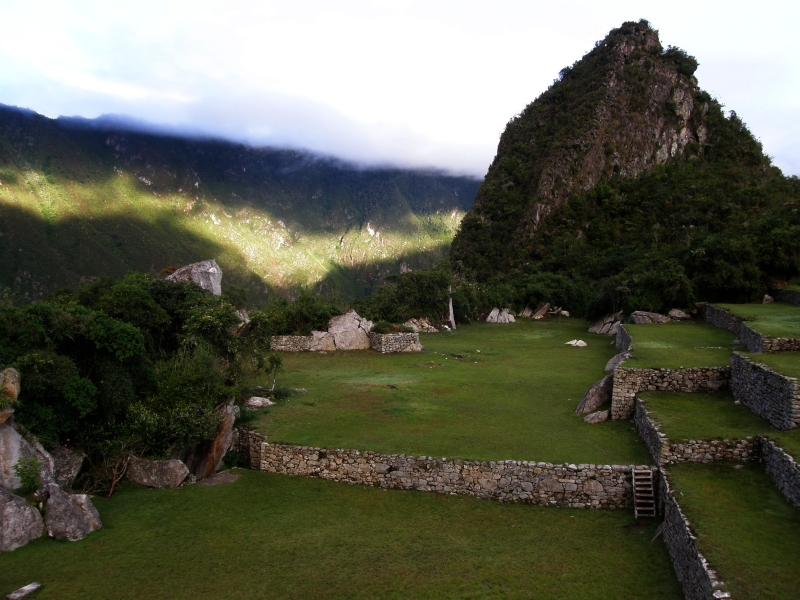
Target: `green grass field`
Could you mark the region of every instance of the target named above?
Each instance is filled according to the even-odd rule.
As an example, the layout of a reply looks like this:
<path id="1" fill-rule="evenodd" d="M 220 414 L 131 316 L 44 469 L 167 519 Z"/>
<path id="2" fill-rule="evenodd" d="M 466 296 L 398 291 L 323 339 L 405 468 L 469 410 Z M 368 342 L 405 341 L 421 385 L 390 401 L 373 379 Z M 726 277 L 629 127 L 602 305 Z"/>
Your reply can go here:
<path id="1" fill-rule="evenodd" d="M 74 543 L 41 539 L 15 551 L 0 555 L 0 595 L 37 580 L 44 586 L 36 599 L 192 600 L 288 598 L 548 598 L 603 599 L 612 598 L 678 599 L 682 596 L 663 542 L 651 543 L 657 521 L 635 521 L 632 511 L 588 511 L 507 504 L 477 499 L 357 486 L 318 480 L 239 470 L 241 478 L 233 484 L 155 490 L 128 485 L 111 500 L 95 500 L 106 528 Z"/>
<path id="2" fill-rule="evenodd" d="M 768 304 L 714 304 L 718 307 L 725 309 L 738 316 L 749 321 L 747 326 L 758 332 L 773 337 L 783 337 L 796 338 L 800 337 L 800 306 L 779 302 Z"/>
<path id="3" fill-rule="evenodd" d="M 749 436 L 764 435 L 768 436 L 789 453 L 800 458 L 800 430 L 781 431 L 772 427 L 767 420 L 760 417 L 743 405 L 735 405 L 733 396 L 727 391 L 714 393 L 644 392 L 639 394 L 653 417 L 661 426 L 662 431 L 672 442 L 679 442 L 685 439 L 703 440 L 722 439 L 742 439 Z"/>
<path id="4" fill-rule="evenodd" d="M 565 319 L 563 323 L 524 320 L 508 325 L 475 324 L 459 328 L 455 333 L 422 334 L 421 340 L 426 349 L 423 353 L 380 354 L 373 352 L 283 353 L 285 372 L 279 379 L 280 385 L 308 389 L 273 407 L 255 425 L 274 442 L 442 457 L 491 460 L 506 459 L 605 464 L 639 464 L 650 461 L 644 447 L 630 423 L 619 421 L 587 426 L 573 411 L 589 386 L 604 376 L 603 366 L 616 353 L 609 337 L 588 334 L 586 322 Z M 564 343 L 577 337 L 589 343 L 587 348 L 575 348 Z"/>
<path id="5" fill-rule="evenodd" d="M 698 537 L 698 547 L 726 585 L 726 589 L 736 600 L 797 598 L 800 590 L 800 513 L 778 491 L 771 480 L 757 464 L 737 465 L 722 462 L 705 464 L 679 464 L 669 469 L 671 483 L 676 491 L 678 500 Z"/>
<path id="6" fill-rule="evenodd" d="M 730 363 L 731 343 L 735 338 L 733 334 L 706 323 L 673 323 L 642 325 L 624 325 L 632 339 L 632 358 L 624 366 L 643 368 L 671 368 L 709 366 L 725 366 Z"/>
<path id="7" fill-rule="evenodd" d="M 800 379 L 800 352 L 777 352 L 775 353 L 763 353 L 757 354 L 743 353 L 752 361 L 764 364 L 768 366 L 775 371 L 784 375 Z"/>

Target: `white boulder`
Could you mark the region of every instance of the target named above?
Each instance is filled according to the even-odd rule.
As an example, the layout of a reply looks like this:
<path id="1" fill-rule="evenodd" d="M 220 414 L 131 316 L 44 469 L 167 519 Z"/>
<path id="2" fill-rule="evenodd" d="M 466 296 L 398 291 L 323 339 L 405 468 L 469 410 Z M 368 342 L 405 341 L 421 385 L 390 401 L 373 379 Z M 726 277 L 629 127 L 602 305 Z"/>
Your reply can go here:
<path id="1" fill-rule="evenodd" d="M 194 263 L 183 267 L 166 277 L 167 280 L 174 281 L 191 281 L 203 289 L 208 291 L 217 296 L 221 295 L 222 270 L 214 259 Z"/>

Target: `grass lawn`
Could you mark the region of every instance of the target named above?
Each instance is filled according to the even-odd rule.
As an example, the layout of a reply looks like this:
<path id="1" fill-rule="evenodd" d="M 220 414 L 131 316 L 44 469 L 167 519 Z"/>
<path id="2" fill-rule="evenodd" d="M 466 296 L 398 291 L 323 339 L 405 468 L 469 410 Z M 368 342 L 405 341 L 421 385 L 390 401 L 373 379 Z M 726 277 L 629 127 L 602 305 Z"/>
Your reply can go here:
<path id="1" fill-rule="evenodd" d="M 663 542 L 650 543 L 658 522 L 634 519 L 632 511 L 589 511 L 505 504 L 486 500 L 357 486 L 311 479 L 239 470 L 238 482 L 211 487 L 193 486 L 176 490 L 153 490 L 127 484 L 112 500 L 94 500 L 106 527 L 75 543 L 41 539 L 15 551 L 0 555 L 0 594 L 4 595 L 34 580 L 44 584 L 36 599 L 181 600 L 292 598 L 623 598 L 678 599 L 682 596 Z"/>
<path id="2" fill-rule="evenodd" d="M 777 352 L 773 353 L 762 353 L 758 354 L 752 353 L 742 353 L 754 362 L 762 363 L 768 366 L 775 371 L 784 375 L 800 379 L 800 352 Z"/>
<path id="3" fill-rule="evenodd" d="M 630 422 L 618 421 L 589 426 L 572 413 L 588 387 L 605 375 L 603 368 L 615 352 L 611 338 L 587 333 L 588 325 L 581 320 L 535 321 L 526 319 L 511 325 L 475 324 L 459 328 L 455 333 L 421 334 L 424 353 L 381 354 L 370 351 L 319 353 L 282 353 L 285 371 L 278 379 L 281 385 L 308 389 L 269 409 L 253 426 L 275 442 L 454 458 L 495 460 L 505 459 L 604 464 L 642 464 L 651 461 Z M 589 343 L 585 349 L 564 344 L 577 337 Z"/>
<path id="4" fill-rule="evenodd" d="M 735 405 L 733 396 L 727 391 L 712 393 L 643 392 L 638 395 L 644 400 L 653 418 L 661 424 L 662 431 L 672 442 L 679 442 L 685 439 L 703 440 L 720 439 L 741 439 L 748 436 L 767 435 L 785 450 L 794 456 L 800 458 L 800 429 L 785 431 L 774 429 L 768 421 L 760 417 L 743 405 Z"/>
<path id="5" fill-rule="evenodd" d="M 778 491 L 771 480 L 757 464 L 735 465 L 731 463 L 717 462 L 705 464 L 680 464 L 669 468 L 670 478 L 680 503 L 697 534 L 699 547 L 732 596 L 738 600 L 755 599 L 778 599 L 797 598 L 800 590 L 800 513 Z"/>
<path id="6" fill-rule="evenodd" d="M 768 304 L 715 304 L 714 306 L 725 309 L 742 318 L 750 321 L 747 326 L 760 333 L 774 337 L 800 338 L 800 306 L 779 302 Z"/>
<path id="7" fill-rule="evenodd" d="M 704 322 L 694 323 L 671 322 L 663 324 L 640 325 L 626 324 L 625 328 L 632 338 L 633 357 L 622 366 L 642 368 L 666 368 L 722 366 L 730 365 L 731 343 L 736 338 L 733 334 Z"/>

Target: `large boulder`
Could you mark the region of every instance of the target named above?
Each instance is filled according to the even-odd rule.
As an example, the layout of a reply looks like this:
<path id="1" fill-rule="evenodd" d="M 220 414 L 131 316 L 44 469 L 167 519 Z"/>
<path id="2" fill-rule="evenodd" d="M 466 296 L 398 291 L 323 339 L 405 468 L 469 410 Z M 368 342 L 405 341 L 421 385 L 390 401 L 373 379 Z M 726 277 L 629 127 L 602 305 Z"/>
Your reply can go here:
<path id="1" fill-rule="evenodd" d="M 542 318 L 546 316 L 551 307 L 551 303 L 545 303 L 543 306 L 539 307 L 533 315 L 532 318 L 537 320 Z"/>
<path id="2" fill-rule="evenodd" d="M 533 313 L 533 310 L 529 307 L 531 306 L 526 306 L 526 308 L 521 312 L 520 316 L 524 318 L 528 318 L 532 317 Z"/>
<path id="3" fill-rule="evenodd" d="M 497 320 L 500 313 L 500 309 L 496 307 L 495 306 L 487 317 L 486 320 L 487 323 L 497 323 Z"/>
<path id="4" fill-rule="evenodd" d="M 15 472 L 14 467 L 20 459 L 38 458 L 40 464 L 39 477 L 42 484 L 54 481 L 54 463 L 53 459 L 36 440 L 27 440 L 20 435 L 15 428 L 7 423 L 0 423 L 0 486 L 12 491 L 18 489 L 21 485 L 20 481 Z"/>
<path id="5" fill-rule="evenodd" d="M 502 323 L 506 324 L 515 322 L 515 318 L 510 312 L 508 308 L 504 308 L 500 313 L 497 318 L 497 323 Z"/>
<path id="6" fill-rule="evenodd" d="M 189 469 L 182 461 L 173 459 L 163 460 L 150 460 L 131 456 L 128 465 L 126 473 L 127 478 L 141 485 L 157 488 L 176 488 L 181 485 L 189 474 Z"/>
<path id="7" fill-rule="evenodd" d="M 584 417 L 583 421 L 589 424 L 593 424 L 605 422 L 608 418 L 610 414 L 609 410 L 600 411 L 594 412 Z"/>
<path id="8" fill-rule="evenodd" d="M 613 375 L 608 375 L 591 386 L 584 395 L 575 411 L 576 415 L 591 413 L 595 411 L 601 406 L 611 400 L 613 384 Z"/>
<path id="9" fill-rule="evenodd" d="M 49 450 L 54 462 L 54 477 L 55 481 L 61 488 L 66 490 L 71 489 L 74 482 L 81 469 L 86 458 L 86 454 L 79 450 L 74 450 L 61 446 L 57 446 Z"/>
<path id="10" fill-rule="evenodd" d="M 188 468 L 189 472 L 199 480 L 213 475 L 222 465 L 223 458 L 232 445 L 233 437 L 233 426 L 239 413 L 239 408 L 233 404 L 233 399 L 215 408 L 217 412 L 221 413 L 221 419 L 220 424 L 215 435 L 211 440 L 203 442 L 194 447 L 186 448 L 173 454 L 170 458 L 182 461 Z"/>
<path id="11" fill-rule="evenodd" d="M 0 488 L 0 552 L 12 551 L 42 536 L 45 530 L 44 522 L 38 510 L 20 497 Z"/>
<path id="12" fill-rule="evenodd" d="M 597 321 L 589 328 L 589 332 L 604 335 L 615 335 L 621 323 L 624 312 L 620 311 L 610 315 L 608 315 Z"/>
<path id="13" fill-rule="evenodd" d="M 86 494 L 69 494 L 63 491 L 58 485 L 52 483 L 44 486 L 43 490 L 47 497 L 45 522 L 48 534 L 53 538 L 71 541 L 78 541 L 90 533 L 102 528 L 102 523 L 98 512 Z"/>
<path id="14" fill-rule="evenodd" d="M 609 360 L 606 365 L 604 370 L 607 372 L 612 372 L 623 362 L 628 359 L 630 355 L 626 352 L 624 352 L 616 355 Z"/>
<path id="15" fill-rule="evenodd" d="M 336 350 L 336 346 L 333 335 L 329 332 L 315 331 L 311 331 L 311 340 L 309 350 L 318 352 L 322 351 L 327 352 Z"/>
<path id="16" fill-rule="evenodd" d="M 670 318 L 661 314 L 652 312 L 642 311 L 635 311 L 629 316 L 628 322 L 632 324 L 653 324 L 670 322 Z"/>
<path id="17" fill-rule="evenodd" d="M 366 350 L 370 348 L 370 341 L 368 335 L 372 328 L 373 324 L 372 322 L 359 316 L 355 310 L 350 310 L 346 314 L 333 317 L 329 322 L 328 332 L 333 336 L 336 350 Z"/>
<path id="18" fill-rule="evenodd" d="M 221 295 L 221 290 L 222 270 L 214 259 L 204 261 L 191 264 L 183 267 L 170 274 L 166 279 L 172 281 L 191 281 L 203 289 L 208 291 L 217 296 Z"/>
<path id="19" fill-rule="evenodd" d="M 669 311 L 668 316 L 671 320 L 679 320 L 677 321 L 689 320 L 691 319 L 690 315 L 679 309 L 674 308 Z"/>

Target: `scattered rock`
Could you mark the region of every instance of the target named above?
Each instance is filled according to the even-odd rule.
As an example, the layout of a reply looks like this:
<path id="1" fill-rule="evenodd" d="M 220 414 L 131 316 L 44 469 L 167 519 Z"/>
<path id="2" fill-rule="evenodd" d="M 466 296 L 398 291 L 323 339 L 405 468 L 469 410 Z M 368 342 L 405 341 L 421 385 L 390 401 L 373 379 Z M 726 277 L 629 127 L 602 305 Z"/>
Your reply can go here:
<path id="1" fill-rule="evenodd" d="M 437 333 L 438 329 L 435 327 L 425 318 L 416 319 L 412 318 L 405 322 L 403 326 L 409 327 L 413 332 L 418 333 Z"/>
<path id="2" fill-rule="evenodd" d="M 176 488 L 181 485 L 189 474 L 189 469 L 182 461 L 174 459 L 162 460 L 152 460 L 131 456 L 126 473 L 127 478 L 141 485 L 156 488 Z"/>
<path id="3" fill-rule="evenodd" d="M 587 330 L 592 333 L 607 335 L 615 335 L 621 323 L 624 312 L 620 311 L 614 314 L 606 316 L 596 322 Z"/>
<path id="4" fill-rule="evenodd" d="M 658 313 L 643 311 L 636 311 L 629 316 L 628 323 L 635 324 L 645 324 L 666 323 L 670 321 L 670 318 Z"/>
<path id="5" fill-rule="evenodd" d="M 679 309 L 674 308 L 669 311 L 668 315 L 669 319 L 682 321 L 683 320 L 689 320 L 692 318 L 687 313 Z"/>
<path id="6" fill-rule="evenodd" d="M 250 332 L 251 326 L 251 320 L 249 319 L 249 315 L 245 309 L 239 309 L 235 313 L 240 320 L 240 323 L 232 328 L 232 333 L 237 337 L 242 337 L 246 335 Z"/>
<path id="7" fill-rule="evenodd" d="M 569 311 L 563 310 L 562 310 L 559 312 L 560 316 L 568 318 L 570 317 L 570 315 Z"/>
<path id="8" fill-rule="evenodd" d="M 500 324 L 515 323 L 515 318 L 510 312 L 508 308 L 506 308 L 501 310 L 495 307 L 488 316 L 486 320 L 489 323 L 502 323 Z"/>
<path id="9" fill-rule="evenodd" d="M 38 582 L 33 582 L 7 595 L 6 596 L 6 600 L 20 600 L 39 590 L 41 586 Z"/>
<path id="10" fill-rule="evenodd" d="M 592 424 L 605 422 L 608 418 L 610 413 L 609 409 L 592 413 L 584 417 L 583 421 L 586 423 Z"/>
<path id="11" fill-rule="evenodd" d="M 499 308 L 495 307 L 495 309 L 494 307 L 488 316 L 487 315 L 486 322 L 489 323 L 496 323 L 500 312 Z"/>
<path id="12" fill-rule="evenodd" d="M 45 526 L 39 511 L 22 498 L 0 488 L 0 552 L 12 551 L 42 536 L 45 530 Z"/>
<path id="13" fill-rule="evenodd" d="M 210 486 L 234 482 L 241 476 L 231 473 L 226 470 L 217 473 L 199 482 L 198 485 L 203 485 Z"/>
<path id="14" fill-rule="evenodd" d="M 372 328 L 373 324 L 372 322 L 359 316 L 355 310 L 350 310 L 346 314 L 337 316 L 332 318 L 329 323 L 328 332 L 333 336 L 336 350 L 365 350 L 370 348 L 370 341 L 368 335 Z"/>
<path id="15" fill-rule="evenodd" d="M 331 351 L 335 351 L 336 347 L 333 335 L 329 332 L 313 331 L 311 333 L 310 351 L 324 352 Z"/>
<path id="16" fill-rule="evenodd" d="M 574 347 L 587 347 L 587 343 L 582 340 L 573 339 L 565 343 L 565 345 L 570 345 Z"/>
<path id="17" fill-rule="evenodd" d="M 66 539 L 70 541 L 78 541 L 90 533 L 102 528 L 102 524 L 99 514 L 86 494 L 69 494 L 65 492 L 55 483 L 51 483 L 44 486 L 44 491 L 47 496 L 45 524 L 49 535 L 56 539 Z"/>
<path id="18" fill-rule="evenodd" d="M 191 264 L 183 267 L 166 277 L 166 279 L 172 281 L 191 281 L 203 289 L 208 291 L 217 296 L 221 295 L 221 290 L 222 270 L 214 259 L 204 261 Z"/>
<path id="19" fill-rule="evenodd" d="M 551 307 L 550 303 L 545 303 L 544 305 L 537 309 L 532 318 L 537 320 L 543 318 L 547 313 Z"/>
<path id="20" fill-rule="evenodd" d="M 55 446 L 50 452 L 54 462 L 54 477 L 55 483 L 65 490 L 70 490 L 83 465 L 86 455 L 81 450 L 74 450 L 61 446 Z"/>
<path id="21" fill-rule="evenodd" d="M 774 302 L 775 301 L 773 297 L 767 294 L 763 297 L 762 304 L 769 304 Z"/>
<path id="22" fill-rule="evenodd" d="M 611 358 L 606 365 L 604 370 L 607 372 L 611 372 L 615 369 L 625 360 L 629 359 L 629 353 L 623 352 L 625 353 L 620 353 Z"/>
<path id="23" fill-rule="evenodd" d="M 576 415 L 591 413 L 606 403 L 611 401 L 613 385 L 613 375 L 608 375 L 591 386 L 584 395 L 581 400 L 575 411 Z"/>
<path id="24" fill-rule="evenodd" d="M 34 457 L 40 461 L 40 470 L 39 475 L 41 483 L 48 483 L 53 481 L 54 465 L 53 459 L 36 440 L 27 440 L 18 433 L 15 428 L 7 423 L 0 423 L 0 486 L 12 491 L 18 489 L 21 485 L 19 479 L 14 471 L 14 467 L 20 459 L 28 459 Z"/>
<path id="25" fill-rule="evenodd" d="M 525 306 L 527 307 L 522 311 L 523 312 L 519 315 L 524 318 L 529 318 L 533 316 L 533 311 L 529 306 Z"/>
<path id="26" fill-rule="evenodd" d="M 249 408 L 255 409 L 267 407 L 276 405 L 276 403 L 272 401 L 267 398 L 263 397 L 252 396 L 248 398 L 244 401 L 244 405 Z"/>
<path id="27" fill-rule="evenodd" d="M 8 368 L 0 371 L 0 405 L 2 405 L 4 401 L 16 401 L 20 392 L 20 376 L 17 370 L 13 368 Z"/>

